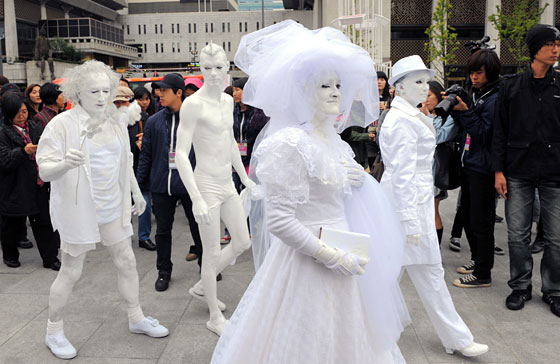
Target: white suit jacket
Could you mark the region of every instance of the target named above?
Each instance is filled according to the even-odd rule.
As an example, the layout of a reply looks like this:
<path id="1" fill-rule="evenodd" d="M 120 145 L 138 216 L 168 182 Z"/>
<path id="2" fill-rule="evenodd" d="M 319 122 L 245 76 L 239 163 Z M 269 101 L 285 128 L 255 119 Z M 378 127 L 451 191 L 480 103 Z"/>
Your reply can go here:
<path id="1" fill-rule="evenodd" d="M 53 228 L 59 232 L 61 240 L 70 243 L 81 244 L 101 241 L 96 215 L 96 211 L 90 179 L 91 172 L 90 168 L 88 150 L 85 143 L 81 150 L 86 155 L 86 163 L 76 168 L 70 169 L 59 178 L 51 181 L 50 208 L 50 214 Z M 39 142 L 37 153 L 37 161 L 39 168 L 39 174 L 41 174 L 41 164 L 47 161 L 62 161 L 69 147 L 79 151 L 88 125 L 89 115 L 80 105 L 76 105 L 70 110 L 55 116 L 46 127 Z M 132 158 L 126 125 L 112 118 L 109 122 L 117 136 L 122 149 L 119 173 L 119 183 L 123 195 L 122 218 L 123 227 L 131 223 L 131 194 Z"/>
<path id="2" fill-rule="evenodd" d="M 380 133 L 380 147 L 385 168 L 381 183 L 392 198 L 406 236 L 420 234 L 421 240 L 420 245 L 406 244 L 404 265 L 415 264 L 433 264 L 441 262 L 441 258 L 435 224 L 432 166 L 435 147 L 435 132 L 432 119 L 422 114 L 418 108 L 412 106 L 405 100 L 397 96 L 391 104 L 391 108 L 384 121 Z"/>

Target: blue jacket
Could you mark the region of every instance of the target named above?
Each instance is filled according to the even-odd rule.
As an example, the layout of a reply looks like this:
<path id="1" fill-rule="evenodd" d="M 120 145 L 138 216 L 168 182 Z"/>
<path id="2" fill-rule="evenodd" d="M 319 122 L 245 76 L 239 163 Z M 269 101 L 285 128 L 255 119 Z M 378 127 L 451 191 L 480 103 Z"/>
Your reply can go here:
<path id="1" fill-rule="evenodd" d="M 175 121 L 173 129 L 173 149 L 175 148 L 177 131 L 179 123 L 179 112 L 173 113 L 167 108 L 164 108 L 147 119 L 143 132 L 142 147 L 140 154 L 138 168 L 136 174 L 137 181 L 142 191 L 150 191 L 153 193 L 166 193 L 170 195 L 187 194 L 187 191 L 180 177 L 177 169 L 169 170 L 169 155 L 171 140 L 171 132 L 173 121 L 173 114 L 175 115 Z M 196 161 L 192 147 L 189 156 L 190 161 L 194 169 Z"/>
<path id="2" fill-rule="evenodd" d="M 469 169 L 485 174 L 493 174 L 492 161 L 492 147 L 493 125 L 497 107 L 498 93 L 501 82 L 501 78 L 488 84 L 481 90 L 474 90 L 472 98 L 467 102 L 469 109 L 465 111 L 456 111 L 452 112 L 453 119 L 462 126 L 463 132 L 461 142 L 463 167 Z"/>

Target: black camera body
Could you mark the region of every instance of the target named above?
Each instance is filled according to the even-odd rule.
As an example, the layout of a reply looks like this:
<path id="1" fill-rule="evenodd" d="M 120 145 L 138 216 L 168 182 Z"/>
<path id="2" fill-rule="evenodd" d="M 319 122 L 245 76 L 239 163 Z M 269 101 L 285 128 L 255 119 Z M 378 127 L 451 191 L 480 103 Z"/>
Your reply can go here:
<path id="1" fill-rule="evenodd" d="M 487 43 L 491 40 L 489 36 L 485 36 L 479 40 L 466 42 L 464 46 L 468 48 L 470 48 L 470 53 L 472 54 L 481 49 L 488 49 L 492 50 L 496 48 L 496 46 L 494 45 L 490 45 Z"/>
<path id="2" fill-rule="evenodd" d="M 450 114 L 453 109 L 460 101 L 456 97 L 460 97 L 465 103 L 469 95 L 459 84 L 454 84 L 448 88 L 445 92 L 446 99 L 442 100 L 435 108 L 435 114 L 445 119 Z"/>

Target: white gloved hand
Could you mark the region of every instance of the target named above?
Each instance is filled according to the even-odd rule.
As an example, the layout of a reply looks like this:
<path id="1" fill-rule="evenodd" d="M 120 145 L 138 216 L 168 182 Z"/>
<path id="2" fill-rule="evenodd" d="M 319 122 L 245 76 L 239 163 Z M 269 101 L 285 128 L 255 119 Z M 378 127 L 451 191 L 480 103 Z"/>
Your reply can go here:
<path id="1" fill-rule="evenodd" d="M 354 187 L 361 187 L 365 178 L 364 171 L 363 167 L 357 163 L 353 161 L 349 162 L 350 161 L 343 161 L 343 165 L 346 170 L 350 185 Z"/>
<path id="2" fill-rule="evenodd" d="M 203 224 L 207 225 L 210 224 L 210 216 L 208 206 L 205 201 L 201 198 L 199 199 L 193 199 L 192 202 L 192 206 L 193 214 L 197 223 L 199 224 Z"/>
<path id="3" fill-rule="evenodd" d="M 246 195 L 249 200 L 259 200 L 263 198 L 264 196 L 264 192 L 261 185 L 259 185 L 255 184 L 252 180 L 249 179 L 243 183 L 245 185 L 246 189 L 247 190 Z"/>
<path id="4" fill-rule="evenodd" d="M 134 203 L 131 209 L 132 214 L 135 215 L 139 216 L 140 215 L 145 211 L 147 204 L 142 194 L 140 193 L 133 193 L 133 197 Z"/>
<path id="5" fill-rule="evenodd" d="M 347 253 L 335 248 L 330 247 L 320 241 L 320 247 L 314 255 L 313 257 L 318 261 L 324 264 L 328 268 L 341 275 L 361 275 L 365 273 L 365 267 L 368 263 L 370 259 L 363 258 L 351 253 Z"/>
<path id="6" fill-rule="evenodd" d="M 406 242 L 410 244 L 417 245 L 419 245 L 421 240 L 421 235 L 419 234 L 416 234 L 412 235 L 407 235 L 406 238 Z"/>
<path id="7" fill-rule="evenodd" d="M 84 153 L 80 151 L 75 149 L 69 148 L 65 155 L 63 163 L 68 170 L 79 166 L 85 164 L 86 159 Z"/>

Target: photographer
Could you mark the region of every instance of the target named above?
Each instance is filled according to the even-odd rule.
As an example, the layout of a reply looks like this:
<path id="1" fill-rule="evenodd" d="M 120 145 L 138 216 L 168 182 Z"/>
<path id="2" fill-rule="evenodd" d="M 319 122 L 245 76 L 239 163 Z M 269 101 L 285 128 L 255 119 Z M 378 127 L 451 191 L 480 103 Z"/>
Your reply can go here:
<path id="1" fill-rule="evenodd" d="M 491 151 L 493 123 L 498 93 L 501 81 L 499 75 L 501 68 L 501 63 L 497 55 L 492 49 L 483 48 L 470 55 L 466 66 L 472 85 L 469 99 L 465 102 L 459 95 L 452 113 L 453 119 L 462 126 L 463 131 L 461 143 L 462 151 L 462 185 L 461 206 L 463 210 L 464 227 L 471 250 L 471 260 L 456 270 L 465 276 L 452 282 L 456 286 L 464 288 L 486 287 L 491 286 L 491 272 L 494 262 L 494 178 L 492 166 Z"/>

